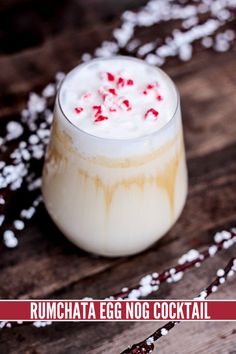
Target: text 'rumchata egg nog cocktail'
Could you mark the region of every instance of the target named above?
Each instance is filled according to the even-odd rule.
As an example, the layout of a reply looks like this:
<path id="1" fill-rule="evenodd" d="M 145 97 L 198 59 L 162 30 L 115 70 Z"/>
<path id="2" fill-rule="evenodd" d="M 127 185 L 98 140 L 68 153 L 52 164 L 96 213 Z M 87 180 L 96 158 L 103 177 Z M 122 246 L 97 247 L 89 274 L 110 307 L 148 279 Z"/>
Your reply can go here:
<path id="1" fill-rule="evenodd" d="M 187 176 L 179 99 L 175 86 L 168 76 L 161 70 L 137 59 L 119 56 L 107 59 L 97 59 L 78 66 L 67 75 L 59 90 L 56 100 L 51 138 L 46 157 L 43 175 L 43 193 L 47 210 L 56 224 L 71 241 L 83 249 L 98 254 L 108 256 L 123 256 L 137 253 L 150 246 L 168 231 L 183 210 L 187 192 Z"/>

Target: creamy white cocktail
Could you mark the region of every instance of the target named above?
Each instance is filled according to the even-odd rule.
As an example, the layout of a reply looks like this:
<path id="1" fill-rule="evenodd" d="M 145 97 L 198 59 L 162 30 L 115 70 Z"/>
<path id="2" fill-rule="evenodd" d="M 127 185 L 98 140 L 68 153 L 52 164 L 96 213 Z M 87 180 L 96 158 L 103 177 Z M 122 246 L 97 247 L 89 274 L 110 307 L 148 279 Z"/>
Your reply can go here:
<path id="1" fill-rule="evenodd" d="M 182 211 L 187 193 L 187 176 L 179 99 L 175 86 L 168 76 L 161 70 L 151 66 L 140 60 L 121 56 L 108 59 L 96 59 L 77 67 L 67 75 L 61 86 L 56 100 L 53 125 L 43 173 L 43 196 L 48 211 L 54 221 L 66 236 L 74 243 L 87 251 L 106 256 L 122 256 L 137 253 L 150 246 L 168 231 Z"/>

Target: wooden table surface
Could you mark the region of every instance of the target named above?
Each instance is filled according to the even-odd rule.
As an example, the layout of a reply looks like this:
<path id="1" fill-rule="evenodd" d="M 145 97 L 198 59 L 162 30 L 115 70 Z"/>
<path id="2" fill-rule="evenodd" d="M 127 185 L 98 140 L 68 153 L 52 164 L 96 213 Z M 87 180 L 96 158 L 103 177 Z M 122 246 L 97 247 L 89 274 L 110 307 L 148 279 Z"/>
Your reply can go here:
<path id="1" fill-rule="evenodd" d="M 70 244 L 55 227 L 42 207 L 26 229 L 19 235 L 19 247 L 13 250 L 1 248 L 0 267 L 0 297 L 9 299 L 46 298 L 66 298 L 77 299 L 87 296 L 103 298 L 120 290 L 122 286 L 136 284 L 142 276 L 154 271 L 158 272 L 176 263 L 179 256 L 193 247 L 199 249 L 210 244 L 215 230 L 233 225 L 236 220 L 236 56 L 235 48 L 224 54 L 198 48 L 190 62 L 183 63 L 176 59 L 171 59 L 164 67 L 180 89 L 189 176 L 189 193 L 184 211 L 177 223 L 163 239 L 147 251 L 137 256 L 115 259 L 108 259 L 91 256 Z M 0 110 L 1 122 L 19 118 L 20 110 L 25 107 L 28 93 L 33 90 L 39 90 L 52 80 L 57 71 L 67 71 L 75 66 L 85 51 L 91 52 L 105 39 L 110 37 L 111 29 L 119 24 L 119 15 L 127 8 L 137 8 L 146 2 L 142 0 L 107 1 L 103 0 L 72 1 L 60 0 L 47 1 L 19 0 L 2 0 L 0 5 L 1 41 L 0 66 Z M 0 353 L 53 354 L 114 354 L 145 337 L 158 327 L 159 323 L 113 323 L 56 323 L 44 328 L 36 328 L 26 323 L 18 327 L 2 330 L 0 340 Z M 236 354 L 236 324 L 232 322 L 203 323 L 185 323 L 177 327 L 167 336 L 157 343 L 157 353 L 168 354 Z M 164 284 L 158 293 L 151 294 L 153 298 L 169 299 L 178 298 L 191 299 L 213 279 L 217 269 L 226 265 L 227 261 L 236 251 L 233 247 L 206 261 L 202 267 L 188 271 L 181 282 L 174 284 Z M 234 277 L 210 298 L 233 299 L 236 293 L 236 282 Z M 143 39 L 153 36 L 153 28 L 146 28 L 143 32 Z M 159 24 L 158 31 L 162 31 L 163 26 Z"/>

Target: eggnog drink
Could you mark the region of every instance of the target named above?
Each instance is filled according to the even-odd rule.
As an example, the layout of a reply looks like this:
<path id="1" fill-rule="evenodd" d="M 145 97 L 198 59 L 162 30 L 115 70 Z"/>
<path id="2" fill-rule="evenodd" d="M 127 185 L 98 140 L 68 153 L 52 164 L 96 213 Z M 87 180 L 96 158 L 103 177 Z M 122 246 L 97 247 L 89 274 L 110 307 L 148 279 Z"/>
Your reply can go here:
<path id="1" fill-rule="evenodd" d="M 137 253 L 150 246 L 167 232 L 181 213 L 185 202 L 187 191 L 187 177 L 179 98 L 173 82 L 163 71 L 151 66 L 141 60 L 119 56 L 107 59 L 97 59 L 78 66 L 67 75 L 59 90 L 55 105 L 53 125 L 43 173 L 43 194 L 46 207 L 53 220 L 65 235 L 74 243 L 83 249 L 98 254 L 108 256 L 123 256 Z"/>

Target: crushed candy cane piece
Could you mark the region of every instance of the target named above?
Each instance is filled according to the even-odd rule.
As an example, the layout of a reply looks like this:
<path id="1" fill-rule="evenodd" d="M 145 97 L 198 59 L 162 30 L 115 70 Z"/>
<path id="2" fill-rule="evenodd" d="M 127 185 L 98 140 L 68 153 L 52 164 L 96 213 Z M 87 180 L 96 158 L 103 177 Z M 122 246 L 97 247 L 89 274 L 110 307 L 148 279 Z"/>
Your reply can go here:
<path id="1" fill-rule="evenodd" d="M 115 79 L 115 77 L 112 73 L 108 72 L 106 73 L 107 77 L 107 80 L 110 81 L 114 81 Z"/>
<path id="2" fill-rule="evenodd" d="M 121 77 L 119 77 L 117 83 L 118 88 L 126 86 L 125 85 L 125 80 Z"/>
<path id="3" fill-rule="evenodd" d="M 100 122 L 106 120 L 108 120 L 108 117 L 101 115 L 99 115 L 99 116 L 95 118 L 94 122 L 97 122 L 95 123 Z"/>
<path id="4" fill-rule="evenodd" d="M 77 114 L 80 114 L 83 110 L 83 108 L 81 107 L 75 107 L 75 109 L 74 109 Z"/>
<path id="5" fill-rule="evenodd" d="M 130 111 L 132 108 L 129 100 L 128 99 L 124 99 L 126 100 L 122 100 L 124 101 L 122 102 L 125 107 L 126 107 L 127 111 Z"/>
<path id="6" fill-rule="evenodd" d="M 149 108 L 151 109 L 148 109 L 144 116 L 145 120 L 146 119 L 150 117 L 154 117 L 156 119 L 158 116 L 159 114 L 160 113 L 153 108 Z"/>
<path id="7" fill-rule="evenodd" d="M 108 88 L 108 92 L 115 96 L 117 96 L 117 93 L 115 89 L 114 88 L 110 88 L 109 90 Z"/>

